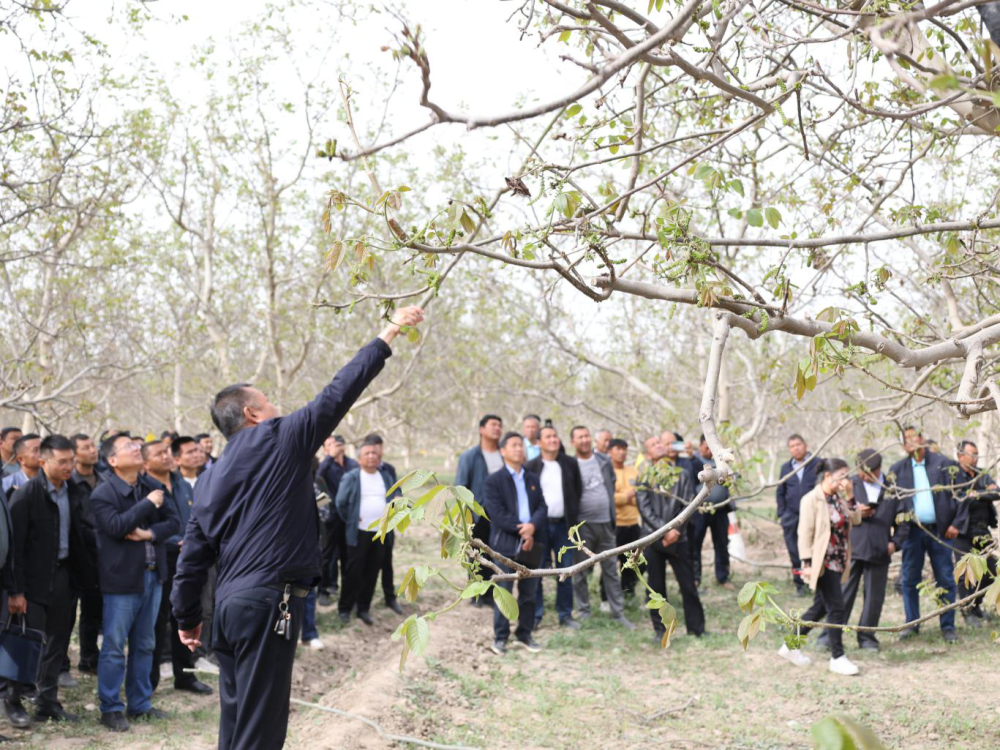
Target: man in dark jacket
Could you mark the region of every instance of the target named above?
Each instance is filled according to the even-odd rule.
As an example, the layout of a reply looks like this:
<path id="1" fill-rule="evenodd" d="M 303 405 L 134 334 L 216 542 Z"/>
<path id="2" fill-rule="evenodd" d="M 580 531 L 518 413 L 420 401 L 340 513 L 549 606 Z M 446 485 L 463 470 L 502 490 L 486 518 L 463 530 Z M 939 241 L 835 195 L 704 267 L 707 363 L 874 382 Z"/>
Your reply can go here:
<path id="1" fill-rule="evenodd" d="M 647 535 L 661 528 L 679 515 L 696 496 L 688 472 L 670 462 L 663 447 L 655 440 L 649 440 L 646 445 L 652 467 L 645 468 L 643 479 L 648 485 L 639 491 L 637 500 L 643 526 L 642 533 Z M 681 591 L 686 628 L 688 633 L 699 637 L 705 633 L 705 616 L 695 583 L 687 537 L 683 528 L 670 530 L 658 541 L 645 548 L 643 553 L 647 562 L 646 570 L 649 586 L 666 599 L 666 564 L 670 564 Z M 654 640 L 659 646 L 666 629 L 657 610 L 649 610 L 655 635 Z M 654 475 L 665 471 L 675 477 L 673 486 L 669 489 L 649 482 L 655 482 Z"/>
<path id="2" fill-rule="evenodd" d="M 479 423 L 480 444 L 470 448 L 461 454 L 455 479 L 455 484 L 469 489 L 478 502 L 482 491 L 483 485 L 487 476 L 501 469 L 504 463 L 497 447 L 502 433 L 502 420 L 498 415 L 488 414 L 482 417 Z M 483 516 L 474 520 L 473 537 L 488 544 L 490 536 L 489 520 Z M 491 601 L 491 593 L 470 599 L 472 606 L 487 606 Z M 493 572 L 485 568 L 480 571 L 484 579 L 489 580 Z"/>
<path id="3" fill-rule="evenodd" d="M 338 608 L 341 621 L 349 622 L 353 610 L 366 625 L 373 625 L 370 608 L 376 583 L 382 567 L 384 544 L 375 538 L 376 533 L 368 527 L 383 514 L 388 501 L 387 492 L 395 482 L 394 475 L 382 465 L 378 444 L 367 442 L 359 451 L 359 467 L 346 473 L 340 482 L 335 502 L 338 513 L 344 524 L 346 547 L 346 561 Z M 398 489 L 392 497 L 399 494 Z"/>
<path id="4" fill-rule="evenodd" d="M 66 712 L 58 701 L 58 680 L 72 631 L 73 619 L 71 609 L 84 572 L 81 563 L 83 540 L 80 521 L 82 491 L 70 482 L 74 462 L 72 443 L 63 435 L 50 435 L 40 442 L 40 472 L 15 492 L 10 502 L 10 518 L 13 531 L 13 581 L 8 601 L 9 613 L 26 615 L 27 626 L 45 632 L 46 642 L 38 685 L 35 720 L 74 720 L 78 718 Z M 5 704 L 7 715 L 13 725 L 23 728 L 31 725 L 21 702 L 21 697 L 30 687 L 18 684 L 10 684 Z"/>
<path id="5" fill-rule="evenodd" d="M 704 504 L 715 507 L 713 512 L 706 513 L 698 512 L 692 518 L 689 524 L 692 549 L 692 561 L 696 586 L 700 586 L 702 579 L 702 564 L 701 559 L 704 540 L 710 530 L 713 542 L 716 579 L 720 586 L 733 591 L 734 587 L 730 580 L 730 558 L 728 548 L 729 514 L 735 510 L 732 502 L 726 503 L 730 496 L 729 487 L 723 484 L 716 484 L 712 488 Z M 699 446 L 699 450 L 702 466 L 715 467 L 713 455 L 703 434 Z M 696 493 L 701 491 L 702 486 L 699 481 L 695 486 Z"/>
<path id="6" fill-rule="evenodd" d="M 798 433 L 788 437 L 787 446 L 792 458 L 780 467 L 780 479 L 776 492 L 777 511 L 793 570 L 793 579 L 799 596 L 808 595 L 808 588 L 798 572 L 801 567 L 801 560 L 799 556 L 797 531 L 799 518 L 799 508 L 802 497 L 814 488 L 817 478 L 816 468 L 818 459 L 810 453 L 804 440 Z"/>
<path id="7" fill-rule="evenodd" d="M 998 526 L 998 514 L 994 503 L 1000 498 L 997 483 L 987 474 L 977 468 L 979 455 L 976 443 L 964 439 L 958 446 L 958 461 L 960 469 L 955 478 L 955 496 L 958 506 L 953 523 L 959 534 L 951 541 L 956 550 L 954 554 L 956 562 L 965 554 L 980 548 L 992 538 L 990 533 Z M 975 629 L 983 626 L 984 620 L 981 596 L 963 612 L 967 624 Z M 958 582 L 958 596 L 963 599 L 973 593 L 962 575 Z M 995 555 L 989 555 L 987 559 L 988 568 L 994 578 L 997 574 L 997 561 Z M 980 582 L 979 588 L 984 589 L 988 583 L 988 579 Z"/>
<path id="8" fill-rule="evenodd" d="M 500 440 L 499 447 L 504 463 L 503 468 L 489 476 L 484 483 L 480 502 L 490 519 L 490 546 L 493 550 L 530 568 L 535 568 L 539 564 L 541 549 L 535 537 L 540 536 L 547 520 L 547 509 L 538 475 L 524 469 L 525 452 L 523 439 L 518 433 L 509 432 Z M 515 644 L 533 653 L 541 648 L 533 638 L 535 594 L 538 578 L 526 578 L 518 581 L 518 622 L 515 632 Z M 501 611 L 494 596 L 494 641 L 491 650 L 498 655 L 504 655 L 510 632 L 510 623 Z M 513 592 L 513 581 L 504 581 L 498 584 L 509 592 Z"/>
<path id="9" fill-rule="evenodd" d="M 293 663 L 308 593 L 319 579 L 321 563 L 313 468 L 315 453 L 391 356 L 390 344 L 404 327 L 415 326 L 423 319 L 422 309 L 408 307 L 397 309 L 379 336 L 360 350 L 310 403 L 284 417 L 261 391 L 247 384 L 234 384 L 217 393 L 212 406 L 213 421 L 228 443 L 221 457 L 198 479 L 192 514 L 187 525 L 171 598 L 182 642 L 194 649 L 201 643 L 201 595 L 209 566 L 218 561 L 214 649 L 220 665 L 220 750 L 274 750 L 283 746 L 287 729 Z"/>
<path id="10" fill-rule="evenodd" d="M 570 567 L 575 559 L 574 550 L 569 549 L 558 560 L 560 550 L 569 545 L 568 530 L 578 522 L 580 496 L 582 491 L 582 482 L 578 461 L 559 452 L 560 440 L 554 427 L 546 426 L 541 429 L 539 436 L 540 455 L 524 464 L 525 470 L 538 476 L 547 508 L 547 524 L 536 532 L 536 542 L 540 547 L 541 556 L 540 567 Z M 562 581 L 556 580 L 556 609 L 560 625 L 572 629 L 579 629 L 580 625 L 572 616 L 573 606 L 573 582 L 571 578 Z M 539 625 L 544 613 L 542 582 L 539 578 L 535 606 L 535 628 Z"/>
<path id="11" fill-rule="evenodd" d="M 322 575 L 318 595 L 318 603 L 323 606 L 329 606 L 331 594 L 339 591 L 340 573 L 345 562 L 346 547 L 343 522 L 335 508 L 331 508 L 327 516 L 325 543 L 322 552 Z M 358 461 L 345 455 L 346 441 L 342 435 L 332 435 L 324 441 L 325 457 L 320 464 L 317 473 L 331 502 L 335 501 L 341 479 L 348 472 L 358 467 Z"/>
<path id="12" fill-rule="evenodd" d="M 919 593 L 917 587 L 922 578 L 925 556 L 929 557 L 937 585 L 945 591 L 944 600 L 949 603 L 956 601 L 956 583 L 951 549 L 939 540 L 954 540 L 959 533 L 953 524 L 958 508 L 951 487 L 957 468 L 956 464 L 940 454 L 927 451 L 922 433 L 914 427 L 906 427 L 904 431 L 904 448 L 908 456 L 893 465 L 890 471 L 898 498 L 911 500 L 914 520 L 910 522 L 902 552 L 902 576 L 904 611 L 908 622 L 918 619 L 920 615 Z M 939 616 L 943 639 L 948 642 L 957 642 L 954 610 L 950 610 Z M 920 630 L 918 625 L 901 632 L 900 638 L 905 639 L 913 636 Z"/>
<path id="13" fill-rule="evenodd" d="M 81 491 L 81 526 L 85 542 L 85 550 L 82 559 L 89 574 L 87 587 L 79 591 L 80 619 L 78 632 L 80 651 L 78 671 L 96 676 L 99 654 L 97 640 L 101 630 L 103 599 L 98 582 L 98 557 L 95 521 L 90 498 L 91 492 L 103 478 L 97 473 L 98 451 L 92 439 L 87 434 L 77 433 L 70 438 L 75 450 L 75 466 L 71 480 Z M 63 672 L 67 671 L 65 664 Z"/>
<path id="14" fill-rule="evenodd" d="M 864 595 L 859 626 L 878 627 L 885 596 L 890 562 L 893 554 L 902 548 L 908 531 L 908 523 L 896 521 L 898 516 L 909 511 L 909 501 L 887 490 L 887 480 L 882 471 L 882 455 L 871 449 L 864 449 L 857 456 L 858 474 L 853 479 L 853 497 L 861 508 L 862 523 L 851 528 L 851 564 L 849 578 L 844 588 L 845 611 L 849 622 L 854 602 L 863 579 Z M 858 641 L 860 648 L 878 650 L 879 643 L 873 632 L 858 631 Z"/>
<path id="15" fill-rule="evenodd" d="M 120 689 L 125 681 L 128 717 L 134 718 L 164 718 L 165 714 L 152 706 L 150 677 L 155 643 L 155 624 L 159 612 L 162 588 L 168 574 L 165 541 L 180 532 L 179 520 L 160 489 L 150 491 L 138 478 L 143 465 L 140 446 L 126 435 L 119 435 L 102 443 L 101 452 L 113 473 L 92 492 L 91 501 L 97 526 L 100 585 L 104 599 L 103 640 L 98 669 L 98 688 L 102 725 L 119 733 L 129 729 Z M 126 644 L 128 648 L 128 671 L 125 654 Z"/>
<path id="16" fill-rule="evenodd" d="M 194 654 L 180 642 L 176 620 L 171 616 L 169 597 L 180 551 L 183 531 L 187 523 L 193 501 L 193 491 L 189 483 L 183 480 L 179 473 L 172 471 L 173 459 L 180 454 L 187 438 L 179 436 L 168 445 L 164 440 L 149 441 L 141 448 L 146 472 L 140 480 L 149 493 L 158 490 L 163 492 L 165 504 L 178 519 L 178 532 L 165 539 L 167 577 L 163 584 L 155 630 L 155 644 L 150 678 L 152 689 L 156 690 L 160 680 L 160 666 L 165 657 L 171 662 L 175 689 L 205 695 L 213 693 L 212 687 L 201 682 L 191 671 L 195 665 Z"/>
<path id="17" fill-rule="evenodd" d="M 403 611 L 398 601 L 394 583 L 393 556 L 395 533 L 391 531 L 385 536 L 381 567 L 381 584 L 385 606 L 401 616 Z M 374 445 L 378 452 L 379 461 L 378 465 L 379 471 L 387 473 L 391 480 L 386 489 L 397 483 L 398 477 L 395 467 L 390 463 L 384 461 L 384 441 L 378 433 L 371 433 L 363 440 L 363 445 Z"/>

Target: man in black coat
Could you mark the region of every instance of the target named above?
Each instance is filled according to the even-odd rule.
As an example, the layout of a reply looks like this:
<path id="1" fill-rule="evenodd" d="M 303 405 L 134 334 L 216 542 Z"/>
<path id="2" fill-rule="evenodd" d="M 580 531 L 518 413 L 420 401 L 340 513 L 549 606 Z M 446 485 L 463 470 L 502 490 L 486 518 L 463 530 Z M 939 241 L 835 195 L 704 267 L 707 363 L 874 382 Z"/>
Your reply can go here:
<path id="1" fill-rule="evenodd" d="M 560 440 L 554 427 L 546 426 L 541 429 L 539 435 L 540 455 L 525 464 L 525 470 L 538 476 L 547 508 L 547 522 L 544 528 L 536 533 L 536 543 L 540 546 L 541 558 L 540 567 L 569 567 L 575 562 L 574 550 L 569 549 L 558 560 L 560 550 L 569 545 L 568 530 L 578 522 L 579 505 L 582 483 L 578 461 L 559 452 Z M 572 617 L 573 603 L 573 581 L 569 578 L 563 581 L 556 580 L 556 609 L 560 625 L 572 629 L 578 629 L 581 625 Z M 542 582 L 539 578 L 535 606 L 535 628 L 539 624 L 544 614 Z"/>
<path id="2" fill-rule="evenodd" d="M 944 600 L 949 603 L 956 601 L 956 586 L 952 551 L 948 544 L 958 536 L 959 531 L 953 524 L 958 509 L 951 486 L 958 471 L 957 465 L 943 455 L 927 450 L 923 436 L 916 427 L 905 427 L 903 439 L 907 457 L 893 465 L 890 471 L 897 497 L 910 500 L 914 519 L 910 522 L 902 553 L 902 577 L 904 610 L 908 623 L 920 617 L 920 598 L 917 586 L 922 580 L 925 557 L 929 557 L 937 586 L 945 590 Z M 949 610 L 940 616 L 940 624 L 944 641 L 957 642 L 954 610 Z M 905 639 L 913 636 L 920 630 L 918 625 L 901 632 L 900 638 Z"/>
<path id="3" fill-rule="evenodd" d="M 179 520 L 161 490 L 151 490 L 140 481 L 139 474 L 143 466 L 140 445 L 125 435 L 118 435 L 102 443 L 101 453 L 112 469 L 112 474 L 91 493 L 91 501 L 97 529 L 100 586 L 104 600 L 102 645 L 98 667 L 98 691 L 102 724 L 112 731 L 121 732 L 130 729 L 124 712 L 131 718 L 162 718 L 166 715 L 152 706 L 151 672 L 155 645 L 155 624 L 159 613 L 162 587 L 168 575 L 165 541 L 180 531 Z M 127 709 L 120 696 L 124 681 L 128 703 Z M 128 665 L 124 654 L 128 646 Z"/>
<path id="4" fill-rule="evenodd" d="M 893 554 L 902 549 L 908 530 L 908 524 L 897 521 L 897 516 L 910 511 L 909 501 L 887 490 L 887 480 L 882 471 L 882 455 L 871 449 L 864 449 L 857 456 L 858 474 L 853 479 L 853 497 L 860 507 L 862 515 L 862 523 L 851 528 L 851 564 L 849 578 L 844 588 L 845 611 L 849 622 L 854 602 L 863 579 L 864 591 L 862 610 L 858 625 L 863 626 L 878 627 L 886 592 L 890 562 Z M 879 643 L 873 632 L 858 631 L 858 641 L 860 648 L 878 650 Z"/>
<path id="5" fill-rule="evenodd" d="M 325 457 L 320 464 L 317 473 L 318 477 L 324 482 L 326 494 L 330 499 L 330 505 L 325 524 L 325 543 L 322 550 L 322 576 L 318 593 L 318 603 L 322 606 L 328 606 L 332 603 L 331 594 L 339 592 L 340 574 L 345 564 L 346 545 L 343 522 L 333 505 L 336 497 L 340 482 L 344 475 L 358 466 L 358 462 L 345 454 L 346 440 L 342 435 L 332 435 L 324 441 Z"/>
<path id="6" fill-rule="evenodd" d="M 9 613 L 26 616 L 27 626 L 45 632 L 46 642 L 38 685 L 35 720 L 74 720 L 78 717 L 66 712 L 58 701 L 58 680 L 72 631 L 75 594 L 83 582 L 80 577 L 87 572 L 81 560 L 83 553 L 83 536 L 80 523 L 82 490 L 71 482 L 74 460 L 73 444 L 63 435 L 51 435 L 42 440 L 40 448 L 40 470 L 36 476 L 18 489 L 11 498 L 10 514 L 13 531 L 13 580 L 8 601 Z M 25 728 L 31 724 L 21 702 L 21 696 L 31 687 L 13 683 L 9 687 L 5 705 L 7 715 L 14 726 Z"/>
<path id="7" fill-rule="evenodd" d="M 817 480 L 816 468 L 818 459 L 810 453 L 804 440 L 799 434 L 793 434 L 788 438 L 787 445 L 792 458 L 782 465 L 780 471 L 781 480 L 776 490 L 776 496 L 778 519 L 782 527 L 785 542 L 793 569 L 793 578 L 798 594 L 804 597 L 808 592 L 808 588 L 799 574 L 801 560 L 799 555 L 797 534 L 800 502 L 803 496 L 813 489 Z"/>
<path id="8" fill-rule="evenodd" d="M 690 550 L 685 529 L 673 528 L 658 541 L 645 548 L 643 553 L 647 563 L 646 570 L 649 586 L 666 599 L 666 565 L 670 564 L 681 591 L 686 629 L 689 634 L 699 637 L 705 633 L 705 616 L 695 583 Z M 672 487 L 649 486 L 638 492 L 637 500 L 643 528 L 643 536 L 653 533 L 678 516 L 695 497 L 694 487 L 688 471 L 680 467 Z M 652 466 L 647 469 L 641 480 L 650 481 L 658 463 L 667 466 L 672 464 L 663 446 L 655 441 L 647 441 L 647 449 Z M 665 632 L 665 627 L 657 610 L 650 610 L 655 642 L 659 644 Z"/>
<path id="9" fill-rule="evenodd" d="M 1000 498 L 997 483 L 987 474 L 977 468 L 979 455 L 976 443 L 964 439 L 958 446 L 958 461 L 960 469 L 955 478 L 955 496 L 958 506 L 953 523 L 958 533 L 951 543 L 956 549 L 954 554 L 956 562 L 965 554 L 980 548 L 991 539 L 991 531 L 998 526 L 998 514 L 994 503 Z M 984 620 L 981 596 L 963 612 L 967 624 L 975 629 L 983 626 Z M 959 597 L 963 599 L 972 593 L 963 576 L 958 580 Z M 994 578 L 997 574 L 997 561 L 995 556 L 989 555 L 986 560 L 990 573 Z M 988 583 L 988 579 L 980 582 L 979 589 L 984 589 Z"/>
<path id="10" fill-rule="evenodd" d="M 538 567 L 542 549 L 535 538 L 543 535 L 547 519 L 547 509 L 538 475 L 524 469 L 525 452 L 523 439 L 519 433 L 509 432 L 499 441 L 499 449 L 504 461 L 504 467 L 487 477 L 483 485 L 481 503 L 490 521 L 490 547 L 495 551 L 530 568 Z M 535 594 L 538 583 L 537 577 L 518 580 L 518 622 L 515 632 L 515 644 L 533 653 L 539 651 L 541 647 L 532 637 L 535 617 Z M 494 596 L 494 642 L 490 650 L 499 655 L 504 655 L 510 632 L 510 623 L 501 611 Z M 495 584 L 509 591 L 513 591 L 513 581 L 505 581 Z"/>
<path id="11" fill-rule="evenodd" d="M 415 326 L 424 318 L 419 307 L 398 308 L 383 332 L 355 355 L 309 404 L 283 417 L 262 391 L 244 383 L 231 385 L 217 394 L 212 405 L 212 420 L 228 442 L 220 458 L 198 479 L 191 516 L 187 525 L 171 598 L 182 642 L 194 649 L 201 644 L 201 595 L 209 567 L 218 562 L 214 649 L 220 665 L 220 750 L 272 750 L 283 746 L 287 729 L 293 662 L 302 624 L 306 596 L 319 579 L 321 564 L 312 461 L 318 449 L 391 356 L 390 344 L 404 327 Z"/>

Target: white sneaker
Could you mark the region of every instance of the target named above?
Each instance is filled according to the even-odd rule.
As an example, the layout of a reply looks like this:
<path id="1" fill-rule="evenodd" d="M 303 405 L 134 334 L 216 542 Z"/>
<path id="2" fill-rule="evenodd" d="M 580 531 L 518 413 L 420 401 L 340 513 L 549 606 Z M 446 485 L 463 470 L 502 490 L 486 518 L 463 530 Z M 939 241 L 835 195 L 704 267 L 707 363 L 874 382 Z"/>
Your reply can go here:
<path id="1" fill-rule="evenodd" d="M 848 676 L 859 675 L 859 668 L 844 655 L 840 657 L 830 659 L 829 668 L 832 673 Z"/>
<path id="2" fill-rule="evenodd" d="M 808 667 L 812 662 L 811 658 L 799 649 L 789 649 L 786 644 L 783 644 L 779 650 L 778 655 L 798 667 Z"/>
<path id="3" fill-rule="evenodd" d="M 173 668 L 171 662 L 165 662 L 160 664 L 160 679 L 162 680 L 167 679 L 173 676 Z"/>
<path id="4" fill-rule="evenodd" d="M 320 651 L 325 649 L 325 645 L 318 637 L 307 642 L 307 646 L 312 650 L 316 651 Z"/>
<path id="5" fill-rule="evenodd" d="M 195 664 L 195 669 L 198 671 L 216 675 L 220 674 L 219 668 L 210 661 L 203 657 L 199 657 Z"/>
<path id="6" fill-rule="evenodd" d="M 601 603 L 599 608 L 601 612 L 607 613 L 611 613 L 610 603 L 605 601 Z"/>

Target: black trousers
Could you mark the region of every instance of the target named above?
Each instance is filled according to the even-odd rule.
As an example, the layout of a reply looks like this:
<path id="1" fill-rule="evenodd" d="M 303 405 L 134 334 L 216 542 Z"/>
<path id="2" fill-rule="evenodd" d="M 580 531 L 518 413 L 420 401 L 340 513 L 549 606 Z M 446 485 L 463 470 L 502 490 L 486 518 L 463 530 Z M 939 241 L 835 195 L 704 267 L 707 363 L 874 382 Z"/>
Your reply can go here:
<path id="1" fill-rule="evenodd" d="M 730 559 L 728 549 L 728 513 L 718 508 L 714 513 L 696 513 L 689 523 L 693 570 L 696 583 L 700 584 L 702 580 L 702 550 L 706 535 L 710 532 L 714 547 L 715 573 L 717 581 L 721 584 L 729 581 L 730 573 Z"/>
<path id="2" fill-rule="evenodd" d="M 663 547 L 661 542 L 657 541 L 644 550 L 647 566 L 646 573 L 650 588 L 667 599 L 666 574 L 666 567 L 669 562 L 681 591 L 686 629 L 689 634 L 700 635 L 705 632 L 705 615 L 695 584 L 688 544 L 684 541 L 679 541 L 667 548 Z M 649 610 L 655 633 L 664 633 L 664 626 L 657 610 Z"/>
<path id="3" fill-rule="evenodd" d="M 278 617 L 278 606 L 282 598 L 281 592 L 264 587 L 256 587 L 232 594 L 219 605 L 215 614 L 214 652 L 219 661 L 220 675 L 219 681 L 221 709 L 218 750 L 278 750 L 283 747 L 287 731 L 292 670 L 303 619 L 304 599 L 294 597 L 290 600 L 291 630 L 287 639 L 272 632 Z"/>
<path id="4" fill-rule="evenodd" d="M 825 570 L 818 580 L 812 605 L 803 614 L 801 619 L 805 620 L 819 622 L 825 617 L 830 624 L 846 624 L 847 620 L 843 591 L 841 583 L 841 572 Z M 844 655 L 842 630 L 838 628 L 830 628 L 828 632 L 828 638 L 831 648 L 831 654 L 834 659 Z M 801 635 L 807 635 L 811 629 L 807 627 L 801 627 Z"/>
<path id="5" fill-rule="evenodd" d="M 395 536 L 394 531 L 390 531 L 386 536 L 384 546 L 381 568 L 381 583 L 385 602 L 388 604 L 396 600 L 397 596 L 394 584 L 393 563 L 392 556 Z"/>
<path id="6" fill-rule="evenodd" d="M 213 565 L 208 571 L 205 585 L 202 590 L 201 602 L 202 608 L 202 646 L 198 653 L 202 656 L 210 656 L 214 651 L 213 643 L 214 639 L 215 592 L 218 576 L 218 565 Z"/>
<path id="7" fill-rule="evenodd" d="M 103 607 L 103 598 L 98 587 L 85 592 L 74 592 L 74 597 L 72 605 L 71 631 L 76 626 L 77 608 L 79 604 L 79 633 L 80 655 L 78 666 L 80 670 L 96 673 L 99 654 L 97 639 L 101 630 Z M 63 661 L 61 672 L 70 672 L 71 665 L 67 648 Z"/>
<path id="8" fill-rule="evenodd" d="M 485 517 L 480 517 L 475 522 L 473 528 L 473 537 L 488 545 L 490 540 L 490 527 L 489 522 Z M 490 580 L 493 576 L 493 571 L 485 567 L 481 567 L 480 572 L 483 580 Z M 491 590 L 479 598 L 482 603 L 488 604 L 492 602 L 492 595 Z"/>
<path id="9" fill-rule="evenodd" d="M 36 704 L 37 709 L 47 709 L 58 705 L 58 680 L 68 648 L 73 628 L 73 618 L 75 602 L 75 594 L 70 584 L 70 573 L 68 564 L 58 564 L 53 579 L 53 585 L 49 604 L 45 605 L 27 600 L 26 627 L 42 631 L 47 635 L 37 687 L 38 693 Z M 7 682 L 7 697 L 12 700 L 20 700 L 23 695 L 30 693 L 35 686 L 21 683 Z"/>
<path id="10" fill-rule="evenodd" d="M 850 621 L 855 600 L 862 581 L 864 581 L 864 591 L 861 615 L 858 624 L 867 627 L 878 627 L 887 588 L 889 569 L 889 562 L 875 563 L 862 560 L 852 560 L 849 578 L 843 589 L 845 616 L 845 623 Z M 857 636 L 859 644 L 866 642 L 879 643 L 874 633 L 859 631 Z"/>
<path id="11" fill-rule="evenodd" d="M 956 563 L 965 554 L 973 550 L 973 540 L 975 536 L 960 535 L 949 542 L 956 550 L 954 557 Z M 981 605 L 985 591 L 991 579 L 984 579 L 978 584 L 978 589 L 983 592 L 967 609 L 973 613 L 982 616 L 982 610 Z M 970 589 L 966 586 L 964 575 L 958 582 L 958 598 L 964 598 L 972 594 L 975 589 Z M 997 577 L 997 559 L 990 554 L 987 561 L 989 572 L 993 577 Z M 989 531 L 983 530 L 981 534 L 976 534 L 976 536 L 986 535 Z"/>
<path id="12" fill-rule="evenodd" d="M 343 613 L 350 613 L 356 608 L 359 613 L 369 611 L 379 573 L 381 569 L 384 547 L 381 542 L 374 539 L 376 533 L 358 529 L 357 545 L 347 547 L 346 555 L 347 559 L 339 599 L 338 610 Z"/>
<path id="13" fill-rule="evenodd" d="M 637 524 L 629 526 L 616 526 L 616 546 L 621 546 L 635 541 L 641 537 L 641 525 Z M 621 573 L 621 587 L 624 594 L 633 595 L 638 578 L 638 574 L 633 569 L 624 569 Z M 626 561 L 626 555 L 623 554 L 618 556 L 620 565 L 624 565 Z M 602 580 L 602 594 L 603 592 L 603 577 Z"/>
<path id="14" fill-rule="evenodd" d="M 801 570 L 801 560 L 799 556 L 797 533 L 797 518 L 795 525 L 786 525 L 785 520 L 781 519 L 783 533 L 786 546 L 793 569 L 793 580 L 797 587 L 804 585 L 802 578 L 796 571 Z"/>
<path id="15" fill-rule="evenodd" d="M 527 578 L 517 581 L 518 591 L 517 600 L 519 609 L 518 620 L 515 630 L 515 638 L 521 641 L 527 641 L 530 637 L 533 629 L 535 617 L 535 600 L 540 578 Z M 500 611 L 494 600 L 494 616 L 493 620 L 495 640 L 506 642 L 510 635 L 510 622 Z M 502 581 L 497 584 L 508 591 L 513 592 L 513 581 Z"/>
<path id="16" fill-rule="evenodd" d="M 155 627 L 155 644 L 150 679 L 153 690 L 157 689 L 160 678 L 160 667 L 165 659 L 169 659 L 172 664 L 175 689 L 192 685 L 197 679 L 195 674 L 184 670 L 194 668 L 196 658 L 194 653 L 180 642 L 177 621 L 173 618 L 170 596 L 172 589 L 172 582 L 175 575 L 179 551 L 167 548 L 168 577 L 162 588 L 161 604 Z"/>
<path id="17" fill-rule="evenodd" d="M 326 536 L 322 550 L 322 577 L 319 591 L 326 593 L 339 591 L 340 575 L 346 564 L 346 546 L 344 524 L 338 513 L 333 510 L 333 520 L 326 527 Z"/>

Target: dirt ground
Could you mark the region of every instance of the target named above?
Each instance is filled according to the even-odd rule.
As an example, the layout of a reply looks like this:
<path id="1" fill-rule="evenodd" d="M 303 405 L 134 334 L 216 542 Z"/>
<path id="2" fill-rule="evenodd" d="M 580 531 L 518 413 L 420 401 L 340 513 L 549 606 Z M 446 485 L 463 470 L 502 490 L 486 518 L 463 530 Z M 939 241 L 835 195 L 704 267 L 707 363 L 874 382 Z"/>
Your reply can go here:
<path id="1" fill-rule="evenodd" d="M 744 654 L 735 636 L 740 615 L 734 593 L 709 582 L 704 601 L 710 634 L 701 639 L 685 636 L 683 624 L 668 651 L 654 647 L 648 614 L 639 601 L 630 603 L 627 614 L 639 627 L 627 633 L 599 612 L 577 632 L 561 631 L 551 610 L 552 583 L 546 584 L 547 613 L 537 637 L 545 649 L 536 656 L 517 649 L 500 658 L 487 651 L 492 635 L 491 612 L 463 604 L 433 622 L 427 658 L 411 658 L 402 675 L 399 671 L 399 645 L 388 638 L 402 619 L 383 607 L 377 592 L 373 628 L 356 621 L 341 627 L 334 607 L 319 613 L 320 632 L 327 647 L 322 653 L 299 649 L 292 696 L 373 719 L 387 733 L 482 749 L 687 747 L 775 749 L 812 747 L 808 727 L 829 714 L 844 713 L 871 727 L 889 749 L 1000 748 L 998 647 L 989 631 L 968 629 L 959 616 L 959 644 L 946 647 L 937 628 L 926 626 L 917 640 L 904 643 L 883 635 L 881 652 L 859 651 L 852 636 L 845 637 L 849 657 L 862 668 L 856 679 L 831 675 L 823 655 L 810 650 L 815 662 L 801 671 L 776 657 L 781 635 L 771 629 L 757 638 Z M 168 679 L 153 701 L 172 715 L 169 721 L 139 726 L 123 737 L 107 733 L 97 722 L 95 680 L 83 674 L 80 688 L 63 695 L 67 708 L 85 717 L 73 727 L 43 727 L 19 736 L 21 746 L 57 750 L 73 748 L 181 748 L 200 750 L 216 746 L 217 696 L 202 698 L 174 692 Z M 370 750 L 402 746 L 357 720 L 293 705 L 287 748 Z M 759 563 L 785 564 L 778 526 L 751 513 L 740 513 L 750 558 Z M 397 582 L 410 564 L 436 562 L 436 541 L 428 530 L 414 529 L 396 543 Z M 809 600 L 796 598 L 785 569 L 735 564 L 735 584 L 767 578 L 778 585 L 783 605 L 804 609 Z M 444 604 L 448 591 L 444 582 L 431 583 L 413 609 L 424 611 Z M 901 599 L 890 590 L 882 624 L 903 622 Z M 712 580 L 712 545 L 707 540 L 704 558 L 706 578 Z M 671 580 L 670 597 L 680 611 L 680 596 Z"/>

